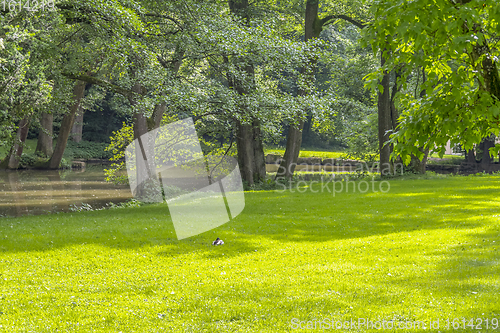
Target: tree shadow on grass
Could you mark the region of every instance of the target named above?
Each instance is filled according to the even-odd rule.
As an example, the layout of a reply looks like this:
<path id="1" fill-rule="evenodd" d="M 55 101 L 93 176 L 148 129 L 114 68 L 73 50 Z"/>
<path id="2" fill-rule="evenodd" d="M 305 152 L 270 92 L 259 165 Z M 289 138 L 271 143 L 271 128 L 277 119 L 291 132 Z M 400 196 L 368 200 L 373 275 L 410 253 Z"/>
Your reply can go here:
<path id="1" fill-rule="evenodd" d="M 465 229 L 478 227 L 485 223 L 473 218 L 474 216 L 493 217 L 499 213 L 496 199 L 500 182 L 482 179 L 476 182 L 468 182 L 463 189 L 460 179 L 427 182 L 412 180 L 391 183 L 391 191 L 387 193 L 331 193 L 252 192 L 246 193 L 246 209 L 232 221 L 212 230 L 178 242 L 166 203 L 134 208 L 114 209 L 81 213 L 67 213 L 17 218 L 1 218 L 0 223 L 0 252 L 46 251 L 73 245 L 94 244 L 112 248 L 125 249 L 147 246 L 160 246 L 167 247 L 160 255 L 178 255 L 199 251 L 210 257 L 217 257 L 223 248 L 226 256 L 262 250 L 262 246 L 255 240 L 261 237 L 286 243 L 307 242 L 323 242 L 342 239 L 351 239 L 396 233 L 449 228 Z M 215 247 L 210 244 L 218 236 L 227 242 L 224 247 Z"/>
<path id="2" fill-rule="evenodd" d="M 114 209 L 76 213 L 62 213 L 49 215 L 27 216 L 20 218 L 1 218 L 0 223 L 0 253 L 35 251 L 46 251 L 76 245 L 94 244 L 115 249 L 132 249 L 147 246 L 160 246 L 167 249 L 159 253 L 164 256 L 172 256 L 195 252 L 214 252 L 213 256 L 218 256 L 220 251 L 212 245 L 212 241 L 217 237 L 225 238 L 226 232 L 221 232 L 217 229 L 186 239 L 178 240 L 170 217 L 167 204 L 155 204 L 141 207 Z M 242 238 L 224 246 L 226 256 L 243 252 L 255 251 L 256 247 L 250 245 Z M 228 251 L 232 248 L 238 248 L 237 252 Z"/>
<path id="3" fill-rule="evenodd" d="M 500 303 L 498 299 L 500 292 L 500 229 L 498 225 L 478 231 L 462 234 L 459 239 L 444 247 L 438 248 L 427 254 L 438 260 L 431 264 L 432 268 L 425 271 L 413 272 L 410 281 L 407 276 L 394 278 L 387 281 L 389 288 L 395 289 L 405 287 L 408 293 L 414 290 L 421 294 L 426 306 L 431 307 L 439 306 L 440 319 L 442 330 L 448 318 L 451 323 L 454 318 L 459 318 L 461 325 L 464 317 L 468 322 L 474 318 L 474 324 L 477 325 L 476 318 L 482 318 L 482 329 L 486 329 L 485 319 L 489 319 L 491 326 L 491 319 L 500 317 Z M 497 325 L 500 329 L 500 318 Z"/>
<path id="4" fill-rule="evenodd" d="M 481 226 L 484 222 L 474 219 L 475 216 L 492 217 L 496 216 L 500 208 L 500 201 L 494 200 L 500 192 L 500 182 L 483 189 L 458 187 L 460 183 L 458 179 L 454 181 L 457 187 L 449 186 L 435 189 L 436 182 L 421 183 L 415 189 L 410 186 L 415 181 L 406 181 L 402 184 L 394 184 L 389 193 L 338 193 L 334 196 L 330 193 L 268 193 L 263 201 L 260 193 L 247 193 L 247 200 L 253 203 L 253 208 L 247 207 L 243 216 L 238 216 L 231 226 L 235 232 L 253 237 L 262 236 L 288 242 L 320 242 L 341 239 L 360 238 L 395 233 L 448 228 L 468 229 Z M 230 228 L 228 224 L 220 229 Z M 472 182 L 468 185 L 476 186 Z"/>

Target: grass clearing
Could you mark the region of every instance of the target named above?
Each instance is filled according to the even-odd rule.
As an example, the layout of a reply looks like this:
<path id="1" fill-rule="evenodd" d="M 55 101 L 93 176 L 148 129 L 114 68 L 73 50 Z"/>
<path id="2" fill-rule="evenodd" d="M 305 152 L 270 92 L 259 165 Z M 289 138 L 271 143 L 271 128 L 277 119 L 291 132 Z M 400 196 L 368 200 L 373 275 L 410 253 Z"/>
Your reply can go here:
<path id="1" fill-rule="evenodd" d="M 343 151 L 331 152 L 325 151 L 305 150 L 301 150 L 298 156 L 302 158 L 313 157 L 319 157 L 325 159 L 325 158 L 346 159 L 353 159 L 347 157 L 347 152 Z M 265 150 L 265 154 L 272 154 L 277 155 L 284 156 L 285 150 L 283 149 L 274 149 L 270 148 Z M 442 159 L 449 159 L 460 160 L 464 158 L 459 155 L 443 155 Z M 434 158 L 440 158 L 438 153 L 433 153 L 428 156 Z M 374 155 L 374 158 L 377 159 L 379 158 L 378 155 Z"/>
<path id="2" fill-rule="evenodd" d="M 450 177 L 438 179 L 391 180 L 389 193 L 321 193 L 321 183 L 291 191 L 246 192 L 246 208 L 235 220 L 209 232 L 181 241 L 176 240 L 166 204 L 100 211 L 0 219 L 0 332 L 45 332 L 64 331 L 87 332 L 290 332 L 293 318 L 303 321 L 334 320 L 348 321 L 366 317 L 372 320 L 421 321 L 439 320 L 443 328 L 447 318 L 490 318 L 500 318 L 500 176 Z M 226 245 L 214 247 L 209 244 L 218 236 Z M 357 327 L 352 332 L 381 332 Z M 400 332 L 430 331 L 408 329 Z M 378 190 L 379 182 L 370 183 Z"/>
<path id="3" fill-rule="evenodd" d="M 336 158 L 336 159 L 344 157 L 346 153 L 344 152 L 335 152 L 315 151 L 301 150 L 299 154 L 299 157 L 304 158 L 310 157 L 331 158 Z M 279 155 L 283 156 L 285 151 L 284 149 L 266 149 L 264 154 L 272 154 Z"/>

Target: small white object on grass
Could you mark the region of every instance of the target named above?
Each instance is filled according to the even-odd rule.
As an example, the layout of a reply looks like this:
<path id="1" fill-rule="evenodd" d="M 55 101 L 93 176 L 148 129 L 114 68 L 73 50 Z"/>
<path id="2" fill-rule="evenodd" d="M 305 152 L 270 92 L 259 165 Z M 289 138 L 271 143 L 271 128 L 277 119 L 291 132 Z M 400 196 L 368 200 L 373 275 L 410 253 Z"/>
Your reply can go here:
<path id="1" fill-rule="evenodd" d="M 223 245 L 224 243 L 224 241 L 217 237 L 218 238 L 214 241 L 213 242 L 212 244 L 215 245 Z"/>

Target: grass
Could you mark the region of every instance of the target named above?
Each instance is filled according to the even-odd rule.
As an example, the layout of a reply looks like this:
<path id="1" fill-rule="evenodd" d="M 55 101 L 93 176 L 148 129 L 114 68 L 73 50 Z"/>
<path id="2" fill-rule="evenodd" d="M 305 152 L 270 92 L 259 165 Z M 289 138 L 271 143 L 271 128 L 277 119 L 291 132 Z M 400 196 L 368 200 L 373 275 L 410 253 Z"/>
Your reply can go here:
<path id="1" fill-rule="evenodd" d="M 432 153 L 428 156 L 432 158 L 453 159 L 457 158 L 462 159 L 464 159 L 465 158 L 461 155 L 444 154 L 441 158 L 438 153 Z"/>
<path id="2" fill-rule="evenodd" d="M 341 158 L 345 156 L 345 152 L 335 152 L 315 151 L 303 150 L 299 152 L 299 157 L 303 158 L 312 157 L 319 157 L 324 159 L 327 158 Z M 285 151 L 284 149 L 266 149 L 264 154 L 272 154 L 279 155 L 283 156 Z"/>
<path id="3" fill-rule="evenodd" d="M 306 321 L 331 320 L 356 321 L 361 318 L 407 322 L 439 320 L 443 332 L 446 320 L 483 318 L 483 330 L 492 332 L 491 319 L 500 317 L 500 218 L 500 176 L 391 180 L 388 193 L 364 193 L 321 193 L 319 184 L 290 191 L 246 192 L 246 208 L 235 220 L 209 232 L 181 241 L 176 240 L 166 204 L 100 211 L 0 219 L 0 332 L 57 332 L 279 332 L 292 331 L 292 320 Z M 214 247 L 209 244 L 217 237 L 223 238 L 225 245 Z M 356 327 L 352 332 L 382 331 Z M 486 317 L 490 322 L 490 330 L 484 330 Z M 425 331 L 409 329 L 400 332 Z"/>
<path id="4" fill-rule="evenodd" d="M 298 156 L 303 158 L 312 157 L 319 157 L 325 159 L 325 158 L 346 159 L 351 159 L 346 156 L 348 152 L 342 151 L 331 152 L 325 151 L 305 150 L 301 150 Z M 273 154 L 283 156 L 286 150 L 280 149 L 267 148 L 265 150 L 265 154 Z M 443 155 L 442 159 L 451 159 L 458 160 L 458 159 L 462 160 L 463 157 L 455 155 Z M 435 158 L 439 158 L 439 154 L 433 152 L 429 157 Z M 375 158 L 378 159 L 378 155 L 376 155 Z"/>
<path id="5" fill-rule="evenodd" d="M 37 145 L 37 139 L 27 139 L 26 141 L 26 145 L 23 150 L 23 153 L 34 153 Z M 0 160 L 4 158 L 5 158 L 10 149 L 10 147 L 6 146 L 0 146 Z"/>

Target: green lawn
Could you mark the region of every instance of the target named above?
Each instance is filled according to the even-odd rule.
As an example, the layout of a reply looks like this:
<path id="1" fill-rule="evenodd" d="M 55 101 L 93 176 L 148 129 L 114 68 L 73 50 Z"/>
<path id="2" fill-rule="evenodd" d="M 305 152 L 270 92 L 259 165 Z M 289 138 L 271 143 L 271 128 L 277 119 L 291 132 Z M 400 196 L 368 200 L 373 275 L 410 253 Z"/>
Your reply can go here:
<path id="1" fill-rule="evenodd" d="M 335 152 L 315 151 L 303 150 L 299 152 L 299 157 L 305 158 L 306 157 L 311 157 L 330 158 L 342 158 L 345 154 L 345 152 Z M 284 149 L 266 149 L 264 154 L 272 154 L 279 155 L 283 156 L 285 151 Z"/>
<path id="2" fill-rule="evenodd" d="M 5 332 L 277 332 L 293 331 L 292 321 L 357 321 L 361 318 L 373 321 L 394 319 L 399 323 L 439 320 L 443 332 L 446 320 L 483 318 L 482 332 L 499 332 L 492 329 L 492 318 L 500 318 L 500 176 L 391 180 L 388 193 L 350 193 L 313 193 L 305 185 L 290 192 L 246 192 L 246 208 L 235 220 L 209 232 L 181 241 L 176 240 L 166 204 L 90 212 L 0 219 L 0 331 Z M 226 245 L 216 247 L 209 245 L 218 235 Z M 356 327 L 352 332 L 387 332 Z M 397 332 L 436 331 L 408 329 Z M 315 184 L 311 190 L 320 191 L 320 185 Z M 489 330 L 485 329 L 485 319 L 489 319 Z"/>
<path id="3" fill-rule="evenodd" d="M 348 159 L 345 152 L 331 152 L 321 151 L 305 150 L 301 150 L 298 156 L 303 158 L 312 157 L 319 157 L 324 159 L 327 158 L 344 159 Z M 265 150 L 265 154 L 272 154 L 279 155 L 283 156 L 285 151 L 284 149 L 275 149 L 269 148 Z M 463 157 L 459 155 L 460 156 L 454 155 L 443 155 L 443 159 L 463 159 Z M 439 158 L 439 156 L 436 152 L 428 156 L 434 158 Z M 378 155 L 376 157 L 378 160 Z"/>
<path id="4" fill-rule="evenodd" d="M 34 153 L 37 145 L 37 140 L 35 139 L 27 139 L 25 148 L 23 149 L 23 153 Z M 10 147 L 6 146 L 0 146 L 0 160 L 4 158 L 10 150 Z"/>

